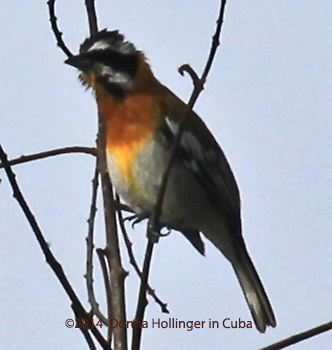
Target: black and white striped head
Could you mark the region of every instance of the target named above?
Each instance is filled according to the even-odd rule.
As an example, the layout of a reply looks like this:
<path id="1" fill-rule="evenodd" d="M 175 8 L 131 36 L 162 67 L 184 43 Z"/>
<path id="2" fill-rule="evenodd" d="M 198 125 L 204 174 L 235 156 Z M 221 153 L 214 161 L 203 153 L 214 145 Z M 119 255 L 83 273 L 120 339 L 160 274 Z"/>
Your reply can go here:
<path id="1" fill-rule="evenodd" d="M 136 50 L 134 45 L 124 40 L 124 36 L 117 31 L 109 31 L 105 29 L 92 36 L 84 41 L 80 48 L 80 53 L 67 59 L 65 62 L 66 63 L 79 69 L 82 73 L 80 77 L 84 84 L 94 88 L 96 83 L 100 85 L 116 97 L 120 98 L 124 96 L 126 92 L 132 88 L 134 78 L 139 68 L 140 61 L 143 56 L 140 51 Z"/>

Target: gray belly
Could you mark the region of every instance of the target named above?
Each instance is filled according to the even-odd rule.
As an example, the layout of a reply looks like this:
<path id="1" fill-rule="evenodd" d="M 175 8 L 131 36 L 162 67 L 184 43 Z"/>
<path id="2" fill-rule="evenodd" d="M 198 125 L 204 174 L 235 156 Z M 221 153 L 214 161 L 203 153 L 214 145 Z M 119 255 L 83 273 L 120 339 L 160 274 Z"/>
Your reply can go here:
<path id="1" fill-rule="evenodd" d="M 139 215 L 142 211 L 150 215 L 158 195 L 160 183 L 168 160 L 168 156 L 164 149 L 157 143 L 151 140 L 144 147 L 140 153 L 134 166 L 133 171 L 136 186 L 130 186 L 123 178 L 120 173 L 113 157 L 108 154 L 107 163 L 112 182 L 116 190 L 125 202 Z M 175 160 L 168 182 L 160 221 L 166 226 L 181 230 L 181 228 L 194 228 L 199 229 L 202 215 L 202 211 L 206 211 L 209 205 L 206 195 L 192 172 Z"/>

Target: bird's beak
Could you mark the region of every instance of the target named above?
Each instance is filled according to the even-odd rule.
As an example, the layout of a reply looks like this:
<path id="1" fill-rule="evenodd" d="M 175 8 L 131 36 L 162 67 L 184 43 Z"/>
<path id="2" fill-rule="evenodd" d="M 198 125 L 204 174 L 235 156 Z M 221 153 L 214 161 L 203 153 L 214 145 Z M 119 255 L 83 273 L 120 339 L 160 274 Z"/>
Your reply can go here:
<path id="1" fill-rule="evenodd" d="M 78 69 L 83 72 L 90 70 L 93 64 L 93 63 L 90 58 L 83 54 L 79 54 L 69 57 L 65 62 L 65 63 L 74 67 Z"/>

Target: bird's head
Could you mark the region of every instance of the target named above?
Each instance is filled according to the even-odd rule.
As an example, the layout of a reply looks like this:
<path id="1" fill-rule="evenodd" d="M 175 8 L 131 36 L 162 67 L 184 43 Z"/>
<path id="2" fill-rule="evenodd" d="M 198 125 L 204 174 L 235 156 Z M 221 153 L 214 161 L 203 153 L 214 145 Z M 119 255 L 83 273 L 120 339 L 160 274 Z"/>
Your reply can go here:
<path id="1" fill-rule="evenodd" d="M 117 31 L 109 31 L 105 29 L 97 33 L 84 41 L 80 48 L 79 54 L 68 58 L 65 63 L 75 67 L 81 71 L 80 78 L 83 84 L 96 90 L 97 86 L 101 86 L 115 97 L 122 98 L 128 92 L 133 89 L 134 81 L 138 74 L 142 63 L 146 64 L 144 54 L 136 49 L 132 43 L 125 41 L 124 36 Z"/>

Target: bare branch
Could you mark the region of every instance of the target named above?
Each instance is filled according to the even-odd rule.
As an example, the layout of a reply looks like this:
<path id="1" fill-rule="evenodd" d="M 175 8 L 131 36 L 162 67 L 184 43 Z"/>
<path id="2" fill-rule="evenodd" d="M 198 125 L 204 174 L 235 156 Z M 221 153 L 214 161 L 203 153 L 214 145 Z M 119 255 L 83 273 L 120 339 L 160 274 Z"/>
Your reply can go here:
<path id="1" fill-rule="evenodd" d="M 96 164 L 95 172 L 94 177 L 92 181 L 92 196 L 90 209 L 90 213 L 88 221 L 88 234 L 86 239 L 87 245 L 86 276 L 85 274 L 88 295 L 88 299 L 91 306 L 91 313 L 100 319 L 104 324 L 108 326 L 109 322 L 107 318 L 103 315 L 96 300 L 94 292 L 93 283 L 93 260 L 94 238 L 94 225 L 96 212 L 97 210 L 96 205 L 98 185 L 98 169 Z M 108 277 L 107 280 L 108 283 Z"/>
<path id="2" fill-rule="evenodd" d="M 8 163 L 7 156 L 0 144 L 0 159 L 4 166 L 6 174 L 12 188 L 14 197 L 18 202 L 23 212 L 33 231 L 47 262 L 51 267 L 74 306 L 80 318 L 88 318 L 88 315 L 72 287 L 64 272 L 62 267 L 56 259 L 51 251 L 33 214 L 22 194 L 10 165 Z M 104 350 L 105 349 L 109 350 L 109 344 L 94 326 L 91 331 Z"/>
<path id="3" fill-rule="evenodd" d="M 111 299 L 113 316 L 118 322 L 126 322 L 125 295 L 125 289 L 124 280 L 128 273 L 123 268 L 121 262 L 121 257 L 119 247 L 119 242 L 117 230 L 113 194 L 111 182 L 107 171 L 106 156 L 106 128 L 104 118 L 99 113 L 98 118 L 98 135 L 97 139 L 98 157 L 98 169 L 101 176 L 102 190 L 106 231 L 106 245 L 105 252 L 109 268 L 109 280 L 111 285 L 112 297 Z M 126 327 L 117 327 L 113 330 L 114 340 L 114 346 L 115 350 L 127 350 L 127 331 Z M 86 0 L 85 4 L 87 9 L 90 32 L 91 35 L 98 31 L 97 21 L 94 4 L 94 0 Z"/>
<path id="4" fill-rule="evenodd" d="M 47 3 L 49 10 L 49 18 L 51 25 L 51 27 L 56 39 L 58 47 L 65 53 L 67 57 L 71 57 L 73 55 L 69 49 L 67 47 L 64 42 L 62 38 L 63 33 L 60 31 L 57 25 L 57 18 L 55 12 L 55 0 L 49 0 Z"/>
<path id="5" fill-rule="evenodd" d="M 109 268 L 109 280 L 111 284 L 110 289 L 112 292 L 112 299 L 111 297 L 113 317 L 119 322 L 126 322 L 125 291 L 124 280 L 128 273 L 122 268 L 118 235 L 117 231 L 112 185 L 107 171 L 106 158 L 106 128 L 104 118 L 99 113 L 98 118 L 98 135 L 97 139 L 98 157 L 98 170 L 101 177 L 106 233 L 106 245 L 105 252 Z M 114 340 L 114 346 L 115 350 L 127 350 L 127 331 L 126 327 L 117 327 L 113 330 Z M 94 0 L 86 0 L 85 4 L 88 16 L 89 26 L 91 35 L 95 34 L 98 30 L 96 11 L 94 5 Z"/>
<path id="6" fill-rule="evenodd" d="M 125 293 L 125 287 L 124 282 L 125 278 L 128 274 L 122 267 L 118 235 L 116 224 L 115 210 L 114 206 L 113 191 L 106 165 L 106 132 L 105 121 L 103 117 L 99 114 L 99 128 L 97 140 L 98 152 L 98 166 L 101 177 L 102 188 L 106 231 L 106 246 L 105 251 L 110 269 L 110 277 L 112 296 L 112 305 L 113 317 L 120 323 L 121 321 L 126 322 Z M 117 327 L 113 329 L 114 339 L 114 344 L 115 350 L 127 350 L 127 331 L 126 327 Z"/>
<path id="7" fill-rule="evenodd" d="M 85 0 L 85 6 L 87 11 L 89 27 L 90 31 L 90 35 L 91 35 L 95 34 L 98 30 L 97 17 L 95 7 L 95 0 Z"/>
<path id="8" fill-rule="evenodd" d="M 225 10 L 226 2 L 226 0 L 221 0 L 221 4 L 218 18 L 216 24 L 217 22 L 216 30 L 214 35 L 212 39 L 212 44 L 208 59 L 201 78 L 202 82 L 202 85 L 204 85 L 206 81 L 208 75 L 210 71 L 217 51 L 218 47 L 220 44 L 221 31 L 223 23 Z"/>
<path id="9" fill-rule="evenodd" d="M 109 279 L 109 272 L 106 265 L 107 257 L 105 250 L 99 248 L 98 250 L 97 248 L 97 253 L 102 270 L 104 282 L 106 293 L 106 297 L 108 313 L 108 341 L 111 341 L 112 333 L 112 329 L 110 326 L 110 324 L 113 312 L 112 309 L 112 304 L 111 299 L 112 301 L 111 287 L 110 289 L 111 282 Z"/>
<path id="10" fill-rule="evenodd" d="M 121 264 L 121 259 L 115 217 L 115 210 L 113 205 L 112 190 L 112 186 L 107 172 L 106 161 L 106 135 L 103 117 L 99 115 L 99 128 L 97 141 L 98 155 L 98 170 L 101 175 L 102 190 L 104 206 L 106 233 L 106 246 L 105 251 L 109 268 L 108 272 L 109 276 L 105 282 L 111 284 L 112 296 L 111 300 L 114 316 L 119 322 L 123 321 L 126 322 L 125 297 L 124 280 L 127 274 L 124 270 Z M 72 55 L 65 45 L 62 40 L 62 35 L 57 26 L 57 21 L 54 8 L 55 0 L 48 0 L 51 25 L 59 46 L 68 56 Z M 87 12 L 90 31 L 91 36 L 98 31 L 97 19 L 94 0 L 85 0 L 85 4 Z M 117 327 L 114 331 L 114 346 L 115 350 L 127 350 L 127 337 L 126 328 Z M 90 251 L 94 244 L 89 241 L 90 247 Z M 92 267 L 92 258 L 91 261 L 91 269 Z"/>
<path id="11" fill-rule="evenodd" d="M 175 157 L 176 151 L 181 139 L 186 119 L 193 107 L 203 89 L 209 72 L 216 54 L 217 49 L 219 45 L 221 31 L 225 10 L 226 0 L 222 0 L 221 3 L 215 34 L 213 36 L 212 44 L 207 62 L 206 64 L 201 78 L 199 80 L 197 75 L 189 65 L 185 65 L 179 68 L 182 75 L 184 71 L 188 72 L 193 79 L 194 89 L 179 124 L 179 128 L 172 145 L 169 160 L 162 179 L 157 200 L 153 212 L 151 220 L 152 229 L 155 231 L 159 229 L 159 220 L 162 208 L 167 183 L 173 163 Z"/>
<path id="12" fill-rule="evenodd" d="M 191 77 L 195 88 L 199 88 L 201 87 L 202 89 L 204 88 L 199 85 L 201 85 L 201 80 L 198 76 L 197 74 L 192 67 L 188 64 L 184 64 L 178 68 L 178 72 L 183 76 L 184 76 L 184 72 L 187 72 L 190 76 Z"/>
<path id="13" fill-rule="evenodd" d="M 261 350 L 277 350 L 285 348 L 289 346 L 310 338 L 332 329 L 332 322 L 328 322 L 324 324 L 306 331 L 294 335 L 281 341 L 260 349 Z"/>
<path id="14" fill-rule="evenodd" d="M 180 72 L 187 71 L 193 79 L 194 85 L 194 89 L 188 103 L 184 109 L 182 117 L 180 121 L 178 131 L 173 142 L 170 153 L 170 157 L 163 175 L 156 203 L 153 210 L 151 218 L 149 222 L 147 231 L 148 241 L 144 261 L 143 270 L 135 320 L 142 322 L 143 320 L 147 303 L 146 296 L 146 290 L 148 281 L 148 277 L 153 251 L 154 244 L 158 241 L 159 236 L 158 234 L 160 227 L 159 221 L 162 209 L 163 202 L 166 189 L 167 183 L 175 157 L 176 151 L 181 139 L 184 128 L 185 122 L 197 99 L 203 88 L 214 59 L 219 43 L 219 39 L 225 10 L 226 0 L 221 0 L 221 4 L 215 33 L 213 37 L 210 53 L 201 78 L 197 80 L 197 75 L 189 65 L 180 68 Z M 132 350 L 139 350 L 141 341 L 142 328 L 134 328 L 133 333 Z"/>
<path id="15" fill-rule="evenodd" d="M 121 211 L 118 211 L 118 220 L 120 227 L 122 233 L 129 258 L 129 260 L 134 269 L 139 277 L 142 278 L 142 273 L 138 266 L 137 262 L 134 255 L 132 247 L 132 242 L 130 241 L 128 233 L 124 224 L 124 220 Z M 169 313 L 169 311 L 166 303 L 162 302 L 162 300 L 156 295 L 155 290 L 151 288 L 149 284 L 147 286 L 147 290 L 148 292 L 155 301 L 160 307 L 162 312 L 165 313 Z M 119 198 L 117 197 L 117 201 L 119 201 Z"/>
<path id="16" fill-rule="evenodd" d="M 89 332 L 89 328 L 79 327 L 88 345 L 90 350 L 97 350 L 97 349 Z M 76 318 L 79 318 L 77 310 L 75 308 L 74 304 L 72 304 L 72 308 L 74 312 Z"/>
<path id="17" fill-rule="evenodd" d="M 81 327 L 80 328 L 81 332 L 82 332 L 85 339 L 88 345 L 90 350 L 97 350 L 97 349 L 89 332 L 87 328 Z"/>
<path id="18" fill-rule="evenodd" d="M 148 302 L 146 298 L 146 292 L 148 281 L 149 272 L 151 264 L 153 249 L 155 242 L 155 240 L 148 238 L 143 266 L 143 270 L 141 278 L 141 282 L 139 294 L 134 322 L 137 321 L 142 324 L 144 319 L 144 315 Z M 132 346 L 132 350 L 139 350 L 141 343 L 142 327 L 133 327 Z"/>
<path id="19" fill-rule="evenodd" d="M 52 150 L 33 154 L 25 156 L 25 155 L 15 159 L 9 160 L 8 163 L 11 166 L 28 162 L 36 160 L 44 159 L 45 158 L 58 155 L 74 153 L 78 153 L 89 154 L 95 156 L 97 155 L 97 149 L 92 147 L 86 147 L 74 146 L 72 147 L 66 147 Z M 0 165 L 0 169 L 4 167 L 4 166 L 1 162 Z"/>

